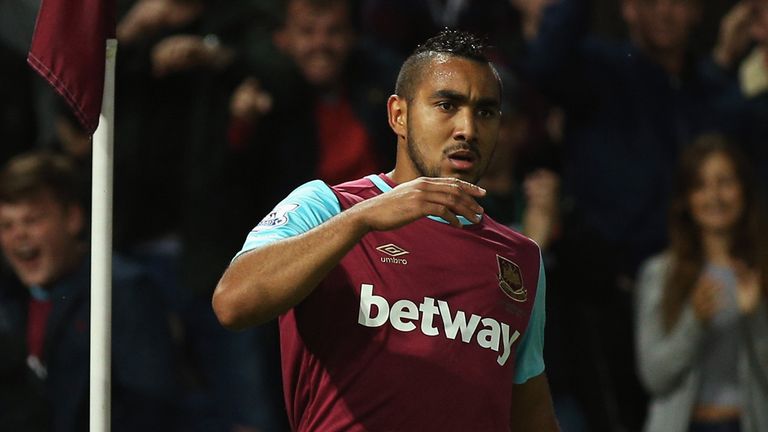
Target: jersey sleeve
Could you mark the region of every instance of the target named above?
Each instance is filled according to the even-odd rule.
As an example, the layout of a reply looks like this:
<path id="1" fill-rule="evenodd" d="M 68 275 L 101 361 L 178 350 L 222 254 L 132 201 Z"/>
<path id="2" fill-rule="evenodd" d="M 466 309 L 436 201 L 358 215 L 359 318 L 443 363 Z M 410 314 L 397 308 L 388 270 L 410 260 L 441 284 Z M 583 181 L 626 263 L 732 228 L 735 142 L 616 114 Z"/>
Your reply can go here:
<path id="1" fill-rule="evenodd" d="M 282 201 L 248 234 L 241 250 L 235 255 L 235 259 L 247 252 L 285 238 L 289 238 L 304 233 L 321 224 L 341 212 L 340 204 L 335 194 L 328 185 L 319 180 L 314 180 L 299 187 L 292 192 Z"/>
<path id="2" fill-rule="evenodd" d="M 534 305 L 526 332 L 516 352 L 516 367 L 514 381 L 515 384 L 522 384 L 530 379 L 543 373 L 545 368 L 543 356 L 545 317 L 546 277 L 542 259 L 540 258 L 539 278 L 537 283 L 536 296 L 534 301 Z"/>

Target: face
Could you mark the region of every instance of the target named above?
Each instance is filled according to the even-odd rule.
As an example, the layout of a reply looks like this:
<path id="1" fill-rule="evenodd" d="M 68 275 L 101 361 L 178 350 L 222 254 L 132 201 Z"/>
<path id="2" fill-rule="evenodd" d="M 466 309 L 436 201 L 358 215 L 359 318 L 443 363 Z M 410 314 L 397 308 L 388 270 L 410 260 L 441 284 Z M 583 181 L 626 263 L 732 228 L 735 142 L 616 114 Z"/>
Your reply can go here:
<path id="1" fill-rule="evenodd" d="M 4 254 L 17 275 L 26 286 L 48 287 L 72 269 L 78 259 L 78 235 L 83 225 L 82 212 L 79 207 L 65 207 L 46 192 L 35 197 L 15 203 L 0 203 L 0 243 Z"/>
<path id="2" fill-rule="evenodd" d="M 640 40 L 642 44 L 655 51 L 667 51 L 684 49 L 687 45 L 690 32 L 699 19 L 699 10 L 695 0 L 625 0 L 624 7 L 624 16 L 634 36 Z"/>
<path id="3" fill-rule="evenodd" d="M 688 202 L 691 214 L 696 224 L 706 233 L 727 233 L 737 224 L 744 210 L 743 190 L 731 159 L 722 153 L 714 153 L 705 159 L 700 168 L 699 177 L 699 183 L 690 193 Z"/>
<path id="4" fill-rule="evenodd" d="M 497 78 L 488 64 L 452 56 L 440 56 L 433 60 L 431 66 L 424 67 L 424 73 L 414 90 L 412 100 L 407 102 L 406 146 L 413 176 L 452 177 L 476 183 L 487 169 L 497 143 L 500 121 L 500 90 Z"/>
<path id="5" fill-rule="evenodd" d="M 354 37 L 350 23 L 349 12 L 344 2 L 337 2 L 324 9 L 317 9 L 307 2 L 300 0 L 295 0 L 290 2 L 287 9 L 285 27 L 275 35 L 275 41 L 278 47 L 295 62 L 310 85 L 322 87 L 331 86 L 339 80 L 347 57 L 352 47 Z"/>

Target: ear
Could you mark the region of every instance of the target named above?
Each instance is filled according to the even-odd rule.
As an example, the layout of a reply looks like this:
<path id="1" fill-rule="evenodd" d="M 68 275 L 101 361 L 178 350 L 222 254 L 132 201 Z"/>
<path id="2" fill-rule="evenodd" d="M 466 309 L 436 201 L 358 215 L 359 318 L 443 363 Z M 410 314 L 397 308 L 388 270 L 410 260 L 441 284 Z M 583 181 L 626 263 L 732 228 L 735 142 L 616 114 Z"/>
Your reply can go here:
<path id="1" fill-rule="evenodd" d="M 74 204 L 70 204 L 65 208 L 66 216 L 66 228 L 68 232 L 72 237 L 76 237 L 80 235 L 84 228 L 84 217 L 83 208 L 79 205 Z"/>
<path id="2" fill-rule="evenodd" d="M 387 101 L 388 121 L 391 128 L 398 137 L 405 137 L 407 130 L 407 103 L 405 99 L 395 95 L 391 95 Z"/>

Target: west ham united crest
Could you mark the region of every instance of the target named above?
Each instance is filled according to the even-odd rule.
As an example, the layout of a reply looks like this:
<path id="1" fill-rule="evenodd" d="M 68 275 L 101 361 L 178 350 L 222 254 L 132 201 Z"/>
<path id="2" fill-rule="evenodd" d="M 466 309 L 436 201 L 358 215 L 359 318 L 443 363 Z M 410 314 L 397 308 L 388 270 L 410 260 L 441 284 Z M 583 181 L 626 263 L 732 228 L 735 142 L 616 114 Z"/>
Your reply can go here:
<path id="1" fill-rule="evenodd" d="M 497 256 L 497 260 L 499 271 L 498 278 L 499 282 L 499 286 L 504 293 L 513 300 L 517 302 L 525 302 L 527 299 L 527 291 L 523 285 L 521 273 L 519 267 L 511 261 L 498 255 Z"/>

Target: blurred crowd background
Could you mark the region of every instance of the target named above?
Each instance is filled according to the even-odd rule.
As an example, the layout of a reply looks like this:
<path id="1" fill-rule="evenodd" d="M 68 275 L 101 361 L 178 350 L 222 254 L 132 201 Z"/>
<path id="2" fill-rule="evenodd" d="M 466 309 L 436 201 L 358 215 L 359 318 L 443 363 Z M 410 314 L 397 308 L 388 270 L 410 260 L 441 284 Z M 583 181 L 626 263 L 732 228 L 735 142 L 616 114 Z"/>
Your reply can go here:
<path id="1" fill-rule="evenodd" d="M 490 192 L 483 205 L 493 218 L 521 230 L 542 245 L 547 271 L 547 330 L 545 358 L 557 414 L 564 431 L 640 431 L 646 419 L 651 389 L 639 378 L 634 305 L 639 267 L 669 246 L 668 216 L 681 152 L 702 136 L 717 136 L 745 154 L 754 175 L 749 186 L 763 192 L 768 184 L 768 0 L 119 0 L 115 132 L 115 248 L 120 257 L 147 275 L 152 309 L 131 311 L 149 322 L 149 313 L 159 313 L 168 332 L 167 344 L 146 355 L 167 356 L 173 364 L 163 398 L 164 424 L 153 410 L 126 411 L 128 416 L 152 416 L 149 430 L 255 432 L 287 430 L 280 385 L 278 336 L 275 323 L 235 334 L 221 329 L 211 311 L 210 297 L 218 279 L 252 227 L 290 190 L 315 177 L 333 184 L 392 168 L 396 139 L 387 126 L 385 102 L 393 90 L 399 66 L 416 45 L 446 27 L 469 30 L 489 39 L 492 57 L 504 81 L 503 120 L 495 160 L 482 184 Z M 0 0 L 0 164 L 29 152 L 65 155 L 88 184 L 91 142 L 65 104 L 25 63 L 39 1 Z M 25 350 L 12 359 L 10 347 L 31 341 L 24 319 L 13 321 L 13 305 L 21 302 L 24 317 L 31 315 L 30 298 L 39 299 L 11 265 L 4 264 L 0 292 L 0 401 L 0 430 L 80 430 L 55 416 L 40 422 L 44 405 L 61 406 L 77 394 L 66 389 L 51 392 L 53 368 L 47 376 L 32 366 Z M 62 332 L 47 332 L 44 347 L 53 345 Z M 87 351 L 82 351 L 68 361 L 88 364 Z M 69 401 L 79 413 L 88 403 Z M 4 242 L 6 256 L 15 252 Z"/>

